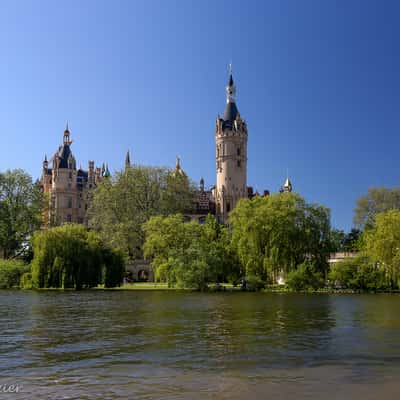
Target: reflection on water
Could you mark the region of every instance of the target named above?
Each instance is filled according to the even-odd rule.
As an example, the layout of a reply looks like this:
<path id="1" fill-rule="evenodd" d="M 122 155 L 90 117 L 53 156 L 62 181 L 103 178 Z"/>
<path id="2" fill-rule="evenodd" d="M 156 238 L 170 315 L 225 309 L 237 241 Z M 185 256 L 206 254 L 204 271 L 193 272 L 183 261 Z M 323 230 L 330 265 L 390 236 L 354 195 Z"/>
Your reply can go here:
<path id="1" fill-rule="evenodd" d="M 126 398 L 211 398 L 215 399 L 278 396 L 282 398 L 307 398 L 320 395 L 326 398 L 360 397 L 367 398 L 383 398 L 399 392 L 400 362 L 400 297 L 395 295 L 310 295 L 231 293 L 209 294 L 174 292 L 95 291 L 79 292 L 22 292 L 0 291 L 0 384 L 13 383 L 23 385 L 23 393 L 7 395 L 14 398 L 97 398 L 109 399 Z"/>

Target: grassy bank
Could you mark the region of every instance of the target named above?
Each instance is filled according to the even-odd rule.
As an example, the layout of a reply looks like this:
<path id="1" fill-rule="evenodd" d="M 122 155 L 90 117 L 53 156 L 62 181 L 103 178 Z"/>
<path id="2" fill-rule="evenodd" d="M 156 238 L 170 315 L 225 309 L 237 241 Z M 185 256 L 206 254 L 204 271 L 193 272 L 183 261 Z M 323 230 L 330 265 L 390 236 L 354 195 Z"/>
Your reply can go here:
<path id="1" fill-rule="evenodd" d="M 111 288 L 106 288 L 102 285 L 100 285 L 94 289 L 115 290 L 155 290 L 165 290 L 169 291 L 174 290 L 188 290 L 186 289 L 182 289 L 174 287 L 168 287 L 168 283 L 150 282 L 134 282 L 136 283 L 126 284 L 119 287 Z M 234 288 L 233 285 L 227 283 L 219 286 L 221 287 L 217 290 L 239 290 L 239 287 Z M 210 285 L 210 290 L 212 291 L 217 289 L 215 285 Z"/>

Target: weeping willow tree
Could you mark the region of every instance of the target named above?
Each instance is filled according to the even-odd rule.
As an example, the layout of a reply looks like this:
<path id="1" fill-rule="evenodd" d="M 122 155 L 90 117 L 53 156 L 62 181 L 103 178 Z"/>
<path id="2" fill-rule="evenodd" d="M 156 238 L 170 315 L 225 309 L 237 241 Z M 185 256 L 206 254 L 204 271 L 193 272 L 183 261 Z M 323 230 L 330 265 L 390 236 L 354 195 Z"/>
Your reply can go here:
<path id="1" fill-rule="evenodd" d="M 33 243 L 34 258 L 32 264 L 32 283 L 34 287 L 43 288 L 73 288 L 78 289 L 94 287 L 102 283 L 107 287 L 117 286 L 123 281 L 124 267 L 124 261 L 122 255 L 103 245 L 98 235 L 93 232 L 88 232 L 84 226 L 76 224 L 69 224 L 38 232 L 34 235 Z"/>
<path id="2" fill-rule="evenodd" d="M 244 275 L 254 275 L 265 280 L 275 282 L 280 274 L 287 274 L 306 261 L 312 262 L 318 270 L 325 273 L 328 267 L 327 260 L 330 249 L 330 213 L 328 209 L 319 205 L 308 204 L 298 194 L 288 193 L 280 193 L 265 197 L 256 197 L 251 200 L 247 199 L 242 199 L 231 213 L 229 221 L 232 231 L 232 244 L 236 250 L 241 263 Z"/>
<path id="3" fill-rule="evenodd" d="M 208 215 L 204 224 L 200 224 L 196 222 L 185 222 L 181 214 L 166 216 L 160 216 L 152 217 L 143 227 L 146 237 L 144 248 L 144 255 L 151 261 L 157 280 L 165 281 L 171 286 L 201 290 L 207 289 L 210 283 L 232 282 L 237 281 L 238 270 L 236 260 L 230 249 L 230 236 L 227 228 L 219 224 L 213 216 Z"/>
<path id="4" fill-rule="evenodd" d="M 364 232 L 362 250 L 378 266 L 380 271 L 384 271 L 388 284 L 391 289 L 396 289 L 400 287 L 400 210 L 391 210 L 386 212 L 380 213 L 375 216 L 375 224 Z"/>

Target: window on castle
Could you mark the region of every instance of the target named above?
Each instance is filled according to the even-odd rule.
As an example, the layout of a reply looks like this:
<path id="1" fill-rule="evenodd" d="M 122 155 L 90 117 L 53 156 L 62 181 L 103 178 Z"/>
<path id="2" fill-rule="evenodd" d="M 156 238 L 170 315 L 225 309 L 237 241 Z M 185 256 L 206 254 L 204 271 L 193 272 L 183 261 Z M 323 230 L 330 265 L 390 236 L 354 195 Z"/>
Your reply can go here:
<path id="1" fill-rule="evenodd" d="M 70 208 L 72 208 L 72 198 L 70 198 L 72 197 L 68 198 L 68 203 L 67 207 Z"/>
<path id="2" fill-rule="evenodd" d="M 237 166 L 240 167 L 241 167 L 241 160 L 237 160 Z"/>
<path id="3" fill-rule="evenodd" d="M 69 178 L 72 179 L 72 172 L 69 172 Z"/>
<path id="4" fill-rule="evenodd" d="M 227 212 L 230 212 L 231 211 L 231 207 L 229 202 L 227 202 L 226 209 Z"/>
<path id="5" fill-rule="evenodd" d="M 67 222 L 72 222 L 72 216 L 73 215 L 69 214 L 67 216 Z"/>
<path id="6" fill-rule="evenodd" d="M 240 156 L 241 154 L 241 149 L 239 148 L 237 148 L 237 156 Z"/>

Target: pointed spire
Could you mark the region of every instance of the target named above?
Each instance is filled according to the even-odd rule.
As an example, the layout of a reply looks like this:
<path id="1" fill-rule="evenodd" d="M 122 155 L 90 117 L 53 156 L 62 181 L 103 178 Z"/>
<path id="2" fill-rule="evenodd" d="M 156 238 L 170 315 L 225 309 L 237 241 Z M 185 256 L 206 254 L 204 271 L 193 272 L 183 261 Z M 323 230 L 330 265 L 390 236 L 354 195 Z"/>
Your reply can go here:
<path id="1" fill-rule="evenodd" d="M 230 63 L 229 66 L 229 81 L 228 86 L 233 86 L 234 84 L 233 80 L 232 67 L 232 63 Z"/>
<path id="2" fill-rule="evenodd" d="M 235 103 L 236 88 L 234 83 L 232 71 L 232 64 L 229 64 L 229 78 L 227 88 L 226 86 L 227 103 Z"/>
<path id="3" fill-rule="evenodd" d="M 177 154 L 176 159 L 176 164 L 175 168 L 172 172 L 172 176 L 176 176 L 175 177 L 179 175 L 183 176 L 187 176 L 186 175 L 181 166 L 181 159 Z"/>
<path id="4" fill-rule="evenodd" d="M 65 132 L 69 132 L 69 130 L 68 119 L 66 122 L 66 127 Z"/>
<path id="5" fill-rule="evenodd" d="M 48 163 L 47 156 L 45 153 L 45 157 L 43 163 L 43 168 L 46 169 L 48 168 Z"/>
<path id="6" fill-rule="evenodd" d="M 111 175 L 110 170 L 109 172 L 108 164 L 106 164 L 105 169 L 104 175 L 102 175 L 106 178 L 110 177 Z"/>
<path id="7" fill-rule="evenodd" d="M 125 169 L 127 169 L 131 167 L 130 154 L 129 150 L 128 150 L 126 155 L 125 164 Z"/>
<path id="8" fill-rule="evenodd" d="M 292 192 L 292 184 L 290 180 L 288 174 L 284 184 L 283 189 L 284 192 L 290 192 L 288 193 Z"/>

